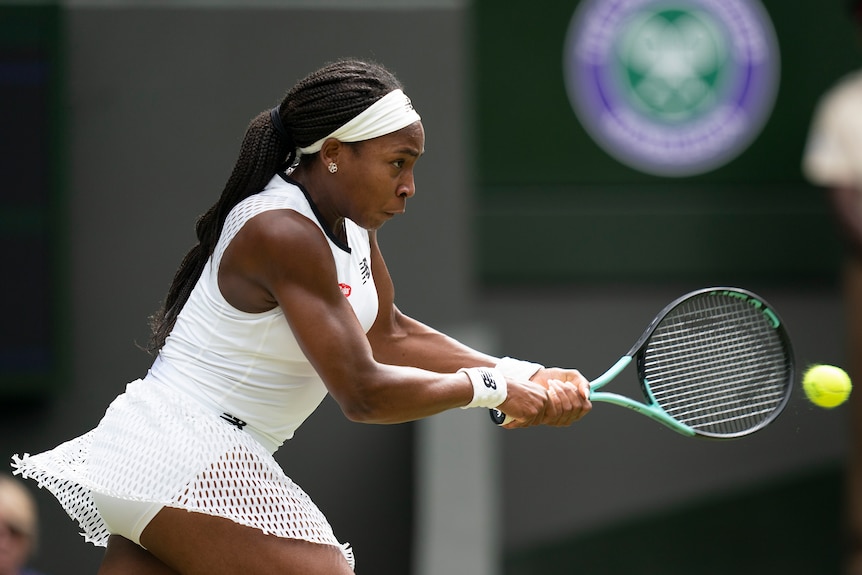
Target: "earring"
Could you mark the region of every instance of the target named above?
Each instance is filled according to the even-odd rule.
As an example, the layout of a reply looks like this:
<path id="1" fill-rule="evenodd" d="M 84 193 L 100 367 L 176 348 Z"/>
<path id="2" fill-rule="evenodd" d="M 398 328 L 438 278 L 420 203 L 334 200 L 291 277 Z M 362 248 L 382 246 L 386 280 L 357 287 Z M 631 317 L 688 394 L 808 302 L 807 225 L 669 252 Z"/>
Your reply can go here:
<path id="1" fill-rule="evenodd" d="M 338 167 L 336 163 L 334 162 L 330 162 L 328 166 L 328 168 L 329 172 L 333 174 L 337 172 L 338 171 Z"/>

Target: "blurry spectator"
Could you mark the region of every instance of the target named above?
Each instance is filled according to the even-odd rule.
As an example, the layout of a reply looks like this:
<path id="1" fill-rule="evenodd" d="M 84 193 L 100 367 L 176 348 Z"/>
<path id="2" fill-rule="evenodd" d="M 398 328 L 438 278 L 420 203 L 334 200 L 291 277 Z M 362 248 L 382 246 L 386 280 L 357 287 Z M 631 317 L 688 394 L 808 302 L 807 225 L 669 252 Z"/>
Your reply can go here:
<path id="1" fill-rule="evenodd" d="M 834 211 L 841 236 L 845 240 L 846 250 L 842 287 L 846 313 L 848 371 L 857 388 L 862 382 L 862 69 L 847 75 L 822 97 L 814 116 L 803 161 L 804 173 L 812 183 L 824 187 Z M 857 389 L 850 397 L 850 445 L 847 467 L 846 512 L 848 543 L 844 575 L 862 575 L 862 389 Z M 862 32 L 862 0 L 852 0 L 849 5 L 850 14 Z"/>
<path id="2" fill-rule="evenodd" d="M 37 512 L 35 500 L 22 482 L 8 474 L 0 474 L 0 575 L 41 575 L 36 571 L 25 567 L 35 549 L 37 540 Z"/>

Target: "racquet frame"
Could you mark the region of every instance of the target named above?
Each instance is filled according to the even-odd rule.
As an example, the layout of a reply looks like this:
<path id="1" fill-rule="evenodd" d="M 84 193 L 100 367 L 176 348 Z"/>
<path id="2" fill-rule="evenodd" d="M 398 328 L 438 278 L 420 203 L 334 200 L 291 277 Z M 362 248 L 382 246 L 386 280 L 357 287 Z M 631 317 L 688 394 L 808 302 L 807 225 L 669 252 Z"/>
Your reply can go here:
<path id="1" fill-rule="evenodd" d="M 622 356 L 614 365 L 590 383 L 590 400 L 609 403 L 627 408 L 647 416 L 656 421 L 685 436 L 696 436 L 717 439 L 729 439 L 750 434 L 768 425 L 782 412 L 790 397 L 795 377 L 795 363 L 791 342 L 784 325 L 775 311 L 763 298 L 745 289 L 727 287 L 702 288 L 683 295 L 666 306 L 655 317 L 626 355 Z M 787 359 L 787 375 L 786 390 L 782 399 L 774 408 L 769 415 L 757 425 L 734 434 L 715 434 L 697 430 L 679 421 L 667 413 L 657 402 L 644 378 L 642 359 L 645 346 L 663 320 L 680 305 L 691 299 L 703 295 L 716 295 L 735 298 L 747 303 L 763 314 L 770 326 L 776 330 Z M 634 358 L 638 358 L 638 377 L 645 400 L 640 401 L 617 393 L 598 391 L 629 366 Z M 506 423 L 506 416 L 498 410 L 491 409 L 491 419 L 498 424 Z"/>

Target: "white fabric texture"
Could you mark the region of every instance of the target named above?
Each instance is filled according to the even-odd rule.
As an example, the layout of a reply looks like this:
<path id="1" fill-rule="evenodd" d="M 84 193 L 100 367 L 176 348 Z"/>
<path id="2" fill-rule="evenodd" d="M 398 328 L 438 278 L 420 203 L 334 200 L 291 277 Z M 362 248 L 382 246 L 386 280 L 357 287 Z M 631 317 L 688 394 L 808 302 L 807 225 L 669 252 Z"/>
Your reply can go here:
<path id="1" fill-rule="evenodd" d="M 316 409 L 327 393 L 325 386 L 303 353 L 280 308 L 261 313 L 248 313 L 237 310 L 224 299 L 218 286 L 218 267 L 225 249 L 247 221 L 266 210 L 288 209 L 298 212 L 316 224 L 328 239 L 337 274 L 337 282 L 366 332 L 377 317 L 378 303 L 376 288 L 370 268 L 371 259 L 368 232 L 349 220 L 344 221 L 349 247 L 335 241 L 323 227 L 301 188 L 276 175 L 264 191 L 240 202 L 229 214 L 214 254 L 189 298 L 148 376 L 176 387 L 221 413 L 225 412 L 247 423 L 246 430 L 256 435 L 271 452 L 292 436 L 301 423 Z"/>
<path id="2" fill-rule="evenodd" d="M 344 142 L 356 142 L 376 138 L 394 132 L 421 120 L 420 116 L 413 107 L 411 101 L 399 88 L 382 97 L 365 110 L 336 130 L 308 146 L 297 149 L 302 154 L 308 154 L 318 152 L 327 139 L 332 138 Z"/>
<path id="3" fill-rule="evenodd" d="M 461 408 L 464 409 L 480 407 L 491 408 L 496 408 L 506 400 L 507 396 L 507 382 L 505 377 L 499 369 L 486 367 L 480 367 L 476 368 L 461 368 L 457 373 L 464 373 L 468 376 L 473 387 L 473 397 L 470 403 Z"/>
<path id="4" fill-rule="evenodd" d="M 538 371 L 545 368 L 540 364 L 512 358 L 507 356 L 500 359 L 495 367 L 501 371 L 506 377 L 517 380 L 525 380 L 529 381 Z"/>
<path id="5" fill-rule="evenodd" d="M 223 517 L 274 535 L 342 547 L 347 560 L 353 565 L 352 551 L 339 543 L 326 519 L 304 491 L 285 475 L 270 453 L 250 435 L 212 413 L 201 408 L 187 396 L 160 383 L 140 381 L 129 383 L 124 393 L 114 400 L 97 428 L 44 453 L 13 458 L 14 471 L 52 492 L 70 516 L 78 522 L 86 540 L 100 546 L 106 546 L 109 534 L 90 496 L 93 491 L 121 499 L 156 502 L 166 506 Z"/>

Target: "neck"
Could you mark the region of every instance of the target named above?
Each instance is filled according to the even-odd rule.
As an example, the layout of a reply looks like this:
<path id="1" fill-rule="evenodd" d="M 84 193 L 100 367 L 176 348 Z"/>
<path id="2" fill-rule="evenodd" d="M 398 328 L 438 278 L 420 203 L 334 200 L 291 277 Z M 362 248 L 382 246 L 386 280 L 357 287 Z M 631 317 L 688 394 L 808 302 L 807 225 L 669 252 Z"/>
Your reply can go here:
<path id="1" fill-rule="evenodd" d="M 289 176 L 302 185 L 315 205 L 324 223 L 329 229 L 334 237 L 346 244 L 345 218 L 340 215 L 331 198 L 335 195 L 330 192 L 325 184 L 327 180 L 318 176 L 313 170 L 306 169 L 300 164 Z"/>

